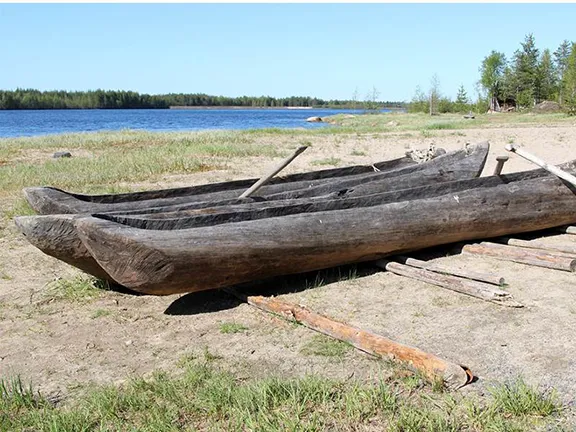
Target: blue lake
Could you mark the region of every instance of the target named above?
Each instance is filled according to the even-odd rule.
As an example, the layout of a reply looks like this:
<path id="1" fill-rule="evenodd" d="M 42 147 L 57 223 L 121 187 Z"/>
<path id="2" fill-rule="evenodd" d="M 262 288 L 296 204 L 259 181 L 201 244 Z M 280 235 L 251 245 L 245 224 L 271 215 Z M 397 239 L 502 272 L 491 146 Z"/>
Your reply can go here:
<path id="1" fill-rule="evenodd" d="M 0 137 L 11 137 L 109 130 L 136 129 L 152 131 L 174 131 L 197 130 L 272 128 L 312 128 L 327 127 L 322 123 L 307 123 L 306 118 L 314 116 L 323 117 L 340 113 L 360 114 L 364 110 L 300 109 L 151 109 L 131 110 L 38 110 L 0 111 Z"/>

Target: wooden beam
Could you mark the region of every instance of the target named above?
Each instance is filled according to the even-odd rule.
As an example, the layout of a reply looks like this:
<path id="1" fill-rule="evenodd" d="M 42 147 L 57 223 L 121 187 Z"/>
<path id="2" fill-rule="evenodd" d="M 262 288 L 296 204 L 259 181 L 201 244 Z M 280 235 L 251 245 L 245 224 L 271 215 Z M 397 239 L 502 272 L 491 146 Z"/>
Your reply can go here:
<path id="1" fill-rule="evenodd" d="M 483 242 L 478 244 L 465 245 L 462 250 L 467 253 L 493 257 L 509 261 L 541 267 L 559 270 L 574 272 L 576 268 L 576 259 L 573 258 L 515 246 L 503 245 L 487 242 Z"/>
<path id="2" fill-rule="evenodd" d="M 284 160 L 278 165 L 269 173 L 261 178 L 253 185 L 240 195 L 238 199 L 247 198 L 253 194 L 265 184 L 294 160 L 294 159 L 308 148 L 308 146 L 301 146 L 290 156 Z"/>
<path id="3" fill-rule="evenodd" d="M 448 275 L 439 274 L 428 270 L 412 267 L 395 262 L 384 260 L 379 260 L 374 263 L 379 267 L 396 274 L 425 282 L 434 285 L 474 297 L 501 305 L 512 307 L 523 307 L 523 305 L 514 301 L 509 293 L 500 289 L 495 288 L 491 285 L 480 282 Z"/>
<path id="4" fill-rule="evenodd" d="M 296 322 L 333 338 L 349 343 L 356 348 L 367 353 L 381 357 L 387 357 L 397 361 L 405 362 L 423 373 L 430 379 L 435 379 L 439 377 L 444 380 L 447 386 L 453 388 L 459 388 L 471 382 L 474 376 L 468 368 L 448 361 L 410 346 L 402 344 L 368 331 L 338 321 L 310 310 L 306 307 L 282 301 L 274 298 L 259 296 L 247 296 L 234 289 L 226 288 L 225 291 L 241 299 L 251 305 L 264 311 L 276 314 L 290 321 Z"/>
<path id="5" fill-rule="evenodd" d="M 551 253 L 559 252 L 570 255 L 576 255 L 576 245 L 562 244 L 558 245 L 550 244 L 536 240 L 530 240 L 530 241 L 518 239 L 510 238 L 503 237 L 496 240 L 499 243 L 503 243 L 508 245 L 522 247 L 532 249 L 538 249 L 553 252 Z"/>
<path id="6" fill-rule="evenodd" d="M 495 285 L 500 286 L 505 283 L 505 278 L 489 274 L 466 270 L 456 269 L 435 263 L 432 263 L 404 256 L 396 256 L 391 258 L 395 261 L 398 261 L 406 265 L 431 271 L 444 274 L 462 277 L 468 279 L 484 282 Z"/>
<path id="7" fill-rule="evenodd" d="M 536 156 L 512 144 L 509 144 L 504 147 L 508 151 L 513 152 L 553 174 L 575 186 L 576 186 L 576 177 L 554 165 L 549 164 L 543 160 Z"/>

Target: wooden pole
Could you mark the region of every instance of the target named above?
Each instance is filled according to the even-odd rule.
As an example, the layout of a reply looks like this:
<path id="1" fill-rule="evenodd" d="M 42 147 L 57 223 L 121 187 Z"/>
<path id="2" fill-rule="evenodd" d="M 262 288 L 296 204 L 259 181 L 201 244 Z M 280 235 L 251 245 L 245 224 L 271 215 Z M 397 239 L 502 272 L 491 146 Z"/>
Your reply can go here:
<path id="1" fill-rule="evenodd" d="M 502 171 L 504 165 L 509 159 L 509 157 L 505 155 L 501 156 L 497 156 L 496 161 L 497 159 L 497 164 L 493 173 L 493 175 L 500 175 Z"/>
<path id="2" fill-rule="evenodd" d="M 278 173 L 293 161 L 294 159 L 308 148 L 308 146 L 302 146 L 297 149 L 292 155 L 283 161 L 277 166 L 268 174 L 261 178 L 243 193 L 239 197 L 239 199 L 246 198 L 252 195 Z"/>
<path id="3" fill-rule="evenodd" d="M 513 152 L 548 171 L 549 172 L 566 181 L 575 186 L 576 186 L 576 177 L 554 165 L 549 164 L 543 160 L 539 158 L 512 144 L 509 144 L 504 147 L 508 151 Z"/>
<path id="4" fill-rule="evenodd" d="M 488 256 L 524 264 L 559 270 L 574 272 L 576 268 L 576 259 L 571 257 L 561 256 L 541 251 L 533 250 L 515 246 L 503 245 L 487 242 L 483 242 L 478 244 L 465 245 L 462 250 L 467 253 L 478 255 Z"/>
<path id="5" fill-rule="evenodd" d="M 532 249 L 540 249 L 545 251 L 558 252 L 571 255 L 576 255 L 576 246 L 566 244 L 558 245 L 548 244 L 535 240 L 528 241 L 519 239 L 509 238 L 503 238 L 497 239 L 497 241 L 513 246 L 522 247 Z"/>
<path id="6" fill-rule="evenodd" d="M 379 267 L 396 274 L 425 282 L 434 285 L 474 297 L 501 305 L 513 307 L 523 307 L 523 305 L 512 300 L 511 295 L 507 292 L 484 283 L 454 276 L 439 274 L 423 269 L 412 267 L 395 262 L 384 260 L 379 260 L 374 263 Z"/>
<path id="7" fill-rule="evenodd" d="M 356 348 L 373 355 L 390 358 L 397 361 L 405 362 L 424 373 L 429 379 L 442 378 L 448 387 L 459 388 L 471 382 L 474 376 L 468 368 L 442 359 L 434 355 L 422 351 L 416 348 L 399 343 L 384 337 L 338 321 L 310 310 L 302 306 L 282 301 L 274 298 L 259 296 L 245 296 L 234 289 L 226 288 L 225 291 L 241 299 L 251 305 L 264 311 L 276 314 L 290 321 L 296 322 L 333 338 L 349 343 Z"/>
<path id="8" fill-rule="evenodd" d="M 431 263 L 404 256 L 396 256 L 390 258 L 396 261 L 397 260 L 404 264 L 415 267 L 439 273 L 456 276 L 488 283 L 499 286 L 503 285 L 506 280 L 502 277 L 466 270 L 454 269 L 435 263 Z"/>

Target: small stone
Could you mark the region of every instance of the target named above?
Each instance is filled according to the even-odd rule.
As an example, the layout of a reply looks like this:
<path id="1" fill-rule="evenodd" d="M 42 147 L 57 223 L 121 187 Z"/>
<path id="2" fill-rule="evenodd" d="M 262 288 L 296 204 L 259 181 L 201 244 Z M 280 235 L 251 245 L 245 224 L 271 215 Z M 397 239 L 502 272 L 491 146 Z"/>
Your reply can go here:
<path id="1" fill-rule="evenodd" d="M 321 117 L 313 116 L 314 117 L 310 117 L 305 120 L 308 122 L 321 122 L 323 121 Z"/>
<path id="2" fill-rule="evenodd" d="M 56 152 L 53 154 L 53 158 L 57 159 L 60 158 L 68 158 L 72 157 L 71 153 L 67 151 L 58 151 L 60 152 Z"/>
<path id="3" fill-rule="evenodd" d="M 126 346 L 129 346 L 133 344 L 133 341 L 131 340 L 127 340 L 125 343 Z"/>

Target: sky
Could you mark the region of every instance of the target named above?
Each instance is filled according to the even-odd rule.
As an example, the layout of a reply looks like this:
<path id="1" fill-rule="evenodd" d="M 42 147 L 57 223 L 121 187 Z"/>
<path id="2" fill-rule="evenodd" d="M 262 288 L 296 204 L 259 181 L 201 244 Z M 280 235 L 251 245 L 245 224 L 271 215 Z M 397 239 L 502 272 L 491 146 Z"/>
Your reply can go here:
<path id="1" fill-rule="evenodd" d="M 474 99 L 481 61 L 494 49 L 511 57 L 529 32 L 534 34 L 537 48 L 555 50 L 565 38 L 576 42 L 576 3 L 536 4 L 502 3 L 466 4 L 445 3 L 285 4 L 0 4 L 0 89 L 33 88 L 41 90 L 131 90 L 149 94 L 176 93 L 201 93 L 230 96 L 313 96 L 323 99 L 351 99 L 356 93 L 361 101 L 375 88 L 383 101 L 410 101 L 418 85 L 426 92 L 434 74 L 438 77 L 442 94 L 454 98 L 461 84 Z"/>

